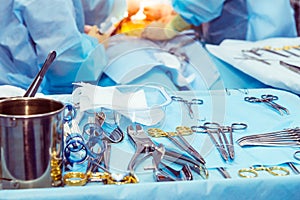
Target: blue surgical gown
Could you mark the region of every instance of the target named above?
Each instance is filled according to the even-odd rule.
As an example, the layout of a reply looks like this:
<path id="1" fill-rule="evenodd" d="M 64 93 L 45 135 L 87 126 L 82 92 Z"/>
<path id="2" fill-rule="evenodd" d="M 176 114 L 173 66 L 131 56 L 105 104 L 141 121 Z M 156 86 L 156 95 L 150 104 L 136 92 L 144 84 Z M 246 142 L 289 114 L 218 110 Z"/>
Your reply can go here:
<path id="1" fill-rule="evenodd" d="M 83 33 L 84 19 L 84 7 L 81 0 L 53 0 L 49 1 L 27 0 L 6 0 L 1 2 L 0 9 L 0 75 L 0 85 L 7 84 L 12 85 L 26 89 L 30 84 L 38 73 L 49 52 L 53 50 L 57 51 L 57 56 L 47 72 L 39 91 L 46 94 L 63 93 L 71 93 L 73 89 L 72 83 L 75 81 L 96 81 L 101 73 L 102 69 L 106 62 L 103 46 L 98 44 L 97 40 Z M 90 1 L 90 3 L 100 2 L 106 4 L 112 4 L 114 1 L 98 0 L 96 1 Z M 109 12 L 109 10 L 104 10 L 100 12 Z M 109 5 L 104 8 L 112 7 Z"/>
<path id="2" fill-rule="evenodd" d="M 189 23 L 198 26 L 204 24 L 203 36 L 207 43 L 219 43 L 224 39 L 230 38 L 231 39 L 243 39 L 253 41 L 274 37 L 294 37 L 297 35 L 295 22 L 293 14 L 294 14 L 289 0 L 274 0 L 276 1 L 264 0 L 257 1 L 251 0 L 173 0 L 173 8 Z"/>

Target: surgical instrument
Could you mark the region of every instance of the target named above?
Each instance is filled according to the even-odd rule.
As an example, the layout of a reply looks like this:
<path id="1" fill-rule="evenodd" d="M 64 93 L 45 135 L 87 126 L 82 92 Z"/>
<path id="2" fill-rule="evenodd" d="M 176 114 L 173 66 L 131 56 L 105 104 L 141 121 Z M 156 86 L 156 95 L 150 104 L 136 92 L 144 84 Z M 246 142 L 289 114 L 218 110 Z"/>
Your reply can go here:
<path id="1" fill-rule="evenodd" d="M 100 113 L 95 113 L 94 118 L 87 121 L 95 121 L 93 122 L 89 122 L 83 126 L 83 135 L 85 139 L 91 136 L 99 136 L 103 138 L 101 139 L 107 140 L 112 143 L 117 143 L 121 142 L 124 138 L 124 134 L 122 130 L 120 129 L 118 125 L 110 132 L 108 131 L 106 127 L 104 127 L 104 123 L 106 118 L 106 116 L 104 112 L 98 112 Z"/>
<path id="2" fill-rule="evenodd" d="M 199 36 L 195 33 L 194 37 L 184 38 L 184 40 L 183 40 L 178 44 L 176 46 L 172 47 L 169 49 L 168 50 L 169 53 L 176 56 L 180 61 L 182 64 L 182 61 L 184 61 L 188 63 L 189 63 L 189 59 L 188 55 L 184 52 L 180 51 L 183 47 L 193 43 L 196 41 Z"/>
<path id="3" fill-rule="evenodd" d="M 74 119 L 76 118 L 77 113 L 76 109 L 73 105 L 69 104 L 65 104 L 64 114 L 63 117 L 65 122 L 70 122 Z"/>
<path id="4" fill-rule="evenodd" d="M 231 177 L 227 170 L 223 167 L 217 167 L 217 170 L 221 173 L 223 177 L 227 179 L 227 178 L 231 178 Z"/>
<path id="5" fill-rule="evenodd" d="M 289 128 L 291 129 L 286 129 L 279 131 L 272 132 L 260 134 L 251 135 L 242 137 L 237 140 L 237 142 L 241 147 L 246 146 L 299 146 L 300 144 L 299 140 L 300 138 L 300 128 L 295 128 L 293 129 Z"/>
<path id="6" fill-rule="evenodd" d="M 137 183 L 138 181 L 137 177 L 130 173 L 128 173 L 122 176 L 118 175 L 112 174 L 109 169 L 110 154 L 111 150 L 109 142 L 107 140 L 103 140 L 97 136 L 90 136 L 86 144 L 81 136 L 76 135 L 75 137 L 78 138 L 76 142 L 80 142 L 80 147 L 74 150 L 80 149 L 86 151 L 86 157 L 88 162 L 87 165 L 87 169 L 85 173 L 81 172 L 68 172 L 64 175 L 63 179 L 66 185 L 76 186 L 80 186 L 84 185 L 88 182 L 102 182 L 105 184 L 119 184 L 117 185 L 128 183 Z M 74 143 L 75 138 L 73 137 L 66 141 L 69 145 L 70 141 Z M 69 146 L 65 148 L 71 150 Z M 99 172 L 100 168 L 103 172 Z"/>
<path id="7" fill-rule="evenodd" d="M 87 159 L 89 157 L 96 158 L 100 156 L 106 151 L 107 147 L 107 141 L 104 141 L 99 137 L 94 136 L 89 138 L 87 142 L 86 143 L 84 139 L 80 134 L 76 133 L 72 133 L 67 136 L 65 143 L 66 143 L 64 150 L 64 156 L 67 162 L 71 164 L 76 163 L 81 163 Z"/>
<path id="8" fill-rule="evenodd" d="M 258 61 L 268 65 L 270 65 L 272 64 L 268 62 L 264 59 L 255 57 L 256 56 L 251 56 L 244 53 L 243 54 L 243 58 L 234 58 L 237 59 L 245 59 Z"/>
<path id="9" fill-rule="evenodd" d="M 182 127 L 177 127 L 176 130 L 179 131 L 177 130 L 181 131 L 181 133 L 177 134 L 175 138 L 175 135 L 174 137 L 171 131 L 171 133 L 167 132 L 164 132 L 165 137 L 166 137 L 180 149 L 186 152 L 190 155 L 196 160 L 203 164 L 205 164 L 205 160 L 204 159 L 192 145 L 182 136 L 182 132 L 183 132 L 188 131 L 188 132 L 192 132 L 192 130 L 190 129 L 185 129 Z M 148 129 L 148 134 L 149 132 L 152 134 L 157 134 L 154 132 L 159 132 L 163 131 L 163 130 L 156 128 L 150 128 L 152 129 Z M 177 138 L 179 139 L 176 139 Z"/>
<path id="10" fill-rule="evenodd" d="M 293 65 L 283 61 L 279 61 L 280 65 L 284 66 L 285 67 L 294 72 L 299 73 L 300 73 L 300 66 Z"/>
<path id="11" fill-rule="evenodd" d="M 111 132 L 108 131 L 101 127 L 96 123 L 88 123 L 84 125 L 83 132 L 85 139 L 92 136 L 96 136 L 100 137 L 104 140 L 107 140 L 112 143 L 117 143 L 121 142 L 124 138 L 124 135 L 122 130 L 118 127 L 117 127 Z"/>
<path id="12" fill-rule="evenodd" d="M 299 150 L 294 153 L 294 158 L 300 161 L 300 150 Z"/>
<path id="13" fill-rule="evenodd" d="M 194 131 L 192 132 L 201 133 L 207 133 L 219 152 L 221 157 L 226 161 L 228 161 L 228 155 L 226 151 L 220 134 L 219 131 L 209 129 L 205 124 L 202 126 L 193 126 L 190 128 Z M 218 143 L 213 134 L 216 133 L 220 142 L 221 143 Z"/>
<path id="14" fill-rule="evenodd" d="M 231 89 L 225 88 L 225 91 L 228 96 L 232 95 L 231 94 L 230 90 L 235 90 L 243 94 L 247 95 L 249 92 L 250 91 L 246 88 L 240 89 L 242 88 L 233 88 Z"/>
<path id="15" fill-rule="evenodd" d="M 229 126 L 222 126 L 219 124 L 215 122 L 209 122 L 204 124 L 210 129 L 215 129 L 215 130 L 220 132 L 224 139 L 228 154 L 231 159 L 234 159 L 235 155 L 234 148 L 233 135 L 233 131 L 238 130 L 243 130 L 247 128 L 247 124 L 243 123 L 233 123 Z M 229 143 L 225 133 L 229 132 L 229 138 L 230 142 Z"/>
<path id="16" fill-rule="evenodd" d="M 95 162 L 90 158 L 86 172 L 66 172 L 63 178 L 65 184 L 71 186 L 82 186 L 89 182 L 101 182 L 105 184 L 113 184 L 120 185 L 122 184 L 137 183 L 139 182 L 138 178 L 133 174 L 129 173 L 120 176 L 120 174 L 113 174 L 109 172 L 110 171 L 105 168 L 100 167 L 102 168 L 100 169 L 105 169 L 104 172 L 95 172 L 93 171 L 96 164 L 96 168 L 101 166 L 99 164 Z M 99 160 L 101 159 L 103 155 L 98 159 Z"/>
<path id="17" fill-rule="evenodd" d="M 289 50 L 293 48 L 289 46 L 284 46 L 282 49 L 283 51 L 289 53 L 291 55 L 295 56 L 296 57 L 300 57 L 300 55 L 293 52 Z"/>
<path id="18" fill-rule="evenodd" d="M 228 154 L 231 159 L 234 159 L 235 155 L 234 148 L 233 135 L 233 131 L 238 130 L 243 130 L 247 128 L 247 124 L 243 123 L 233 123 L 229 126 L 222 126 L 219 124 L 215 122 L 207 122 L 203 124 L 206 128 L 207 129 L 211 131 L 217 132 L 219 138 L 220 144 L 220 146 L 224 149 L 225 149 L 224 144 L 221 137 L 222 136 L 225 143 L 225 144 L 227 151 Z M 229 133 L 229 141 L 225 134 L 225 133 Z"/>
<path id="19" fill-rule="evenodd" d="M 158 145 L 158 146 L 152 154 L 153 158 L 153 163 L 154 167 L 153 169 L 154 173 L 154 177 L 157 182 L 168 181 L 194 180 L 190 169 L 188 165 L 183 165 L 182 169 L 178 171 L 169 166 L 162 162 L 163 157 L 165 153 L 165 149 L 163 145 L 161 144 Z"/>
<path id="20" fill-rule="evenodd" d="M 265 95 L 261 95 L 261 98 L 253 97 L 246 97 L 243 99 L 247 102 L 252 103 L 263 103 L 272 108 L 276 110 L 281 115 L 285 114 L 289 115 L 289 110 L 286 108 L 274 102 L 275 101 L 279 99 L 277 96 L 269 94 L 263 94 Z"/>
<path id="21" fill-rule="evenodd" d="M 191 128 L 186 126 L 178 126 L 177 128 L 176 126 L 176 131 L 174 132 L 166 132 L 161 129 L 155 128 L 149 128 L 147 131 L 148 134 L 152 137 L 167 137 L 167 135 L 172 136 L 178 136 L 176 135 L 181 134 L 183 136 L 189 135 L 193 134 L 193 132 Z"/>
<path id="22" fill-rule="evenodd" d="M 253 48 L 249 50 L 241 50 L 243 54 L 247 52 L 251 53 L 257 56 L 261 56 L 263 54 L 257 52 L 261 49 L 257 48 Z"/>
<path id="23" fill-rule="evenodd" d="M 258 176 L 258 171 L 266 171 L 270 174 L 276 176 L 286 176 L 290 174 L 289 170 L 283 167 L 277 166 L 268 167 L 260 166 L 252 166 L 254 167 L 240 169 L 238 172 L 238 175 L 243 178 L 254 178 Z M 251 175 L 246 175 L 249 174 Z"/>
<path id="24" fill-rule="evenodd" d="M 259 49 L 262 50 L 263 50 L 267 52 L 272 53 L 276 55 L 282 56 L 283 57 L 287 57 L 285 58 L 290 57 L 288 55 L 280 53 L 276 51 L 272 50 L 270 46 L 266 46 L 266 47 Z"/>
<path id="25" fill-rule="evenodd" d="M 299 173 L 300 175 L 300 172 L 293 163 L 294 162 L 286 162 L 286 163 L 291 169 L 294 173 L 298 175 Z"/>
<path id="26" fill-rule="evenodd" d="M 98 137 L 91 137 L 88 142 L 87 145 L 89 147 L 89 151 L 93 153 L 92 154 L 89 158 L 88 161 L 88 166 L 87 168 L 91 170 L 89 171 L 98 171 L 97 168 L 99 168 L 103 170 L 105 172 L 109 173 L 109 163 L 110 159 L 111 147 L 108 141 L 102 140 Z M 101 165 L 102 163 L 103 165 L 103 166 Z"/>
<path id="27" fill-rule="evenodd" d="M 181 97 L 173 96 L 171 96 L 171 99 L 174 101 L 176 101 L 184 103 L 188 111 L 189 115 L 191 119 L 194 119 L 194 113 L 192 107 L 192 105 L 201 105 L 203 104 L 203 100 L 199 99 L 193 99 L 190 101 L 186 100 Z"/>
<path id="28" fill-rule="evenodd" d="M 134 169 L 138 163 L 139 163 L 143 160 L 153 155 L 153 153 L 158 147 L 145 133 L 141 125 L 137 124 L 135 128 L 131 125 L 127 127 L 127 133 L 131 142 L 135 146 L 136 150 L 128 165 L 128 170 L 134 173 Z M 202 178 L 207 179 L 208 177 L 208 171 L 204 165 L 198 161 L 195 160 L 171 150 L 166 150 L 163 156 L 163 159 L 177 164 L 184 165 L 190 165 L 188 166 L 202 177 Z"/>

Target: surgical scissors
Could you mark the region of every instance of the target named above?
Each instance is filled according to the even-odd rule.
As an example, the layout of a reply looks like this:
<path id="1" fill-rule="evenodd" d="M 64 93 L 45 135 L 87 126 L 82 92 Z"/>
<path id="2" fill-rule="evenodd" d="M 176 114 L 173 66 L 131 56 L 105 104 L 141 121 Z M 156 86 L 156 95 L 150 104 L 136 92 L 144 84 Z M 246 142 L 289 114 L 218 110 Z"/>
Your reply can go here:
<path id="1" fill-rule="evenodd" d="M 262 98 L 252 97 L 246 97 L 243 99 L 247 102 L 254 103 L 264 103 L 277 111 L 281 115 L 283 115 L 285 112 L 288 116 L 289 114 L 289 110 L 286 108 L 274 102 L 275 101 L 279 99 L 278 96 L 273 95 L 269 94 L 265 94 L 260 97 Z"/>
<path id="2" fill-rule="evenodd" d="M 240 169 L 238 172 L 238 175 L 243 178 L 254 178 L 258 176 L 258 171 L 266 171 L 270 174 L 276 176 L 286 176 L 290 174 L 289 170 L 283 167 L 277 166 L 268 167 L 260 166 L 252 166 L 254 167 Z M 247 174 L 253 174 L 251 175 L 245 175 Z M 277 173 L 280 171 L 282 173 Z"/>
<path id="3" fill-rule="evenodd" d="M 137 129 L 135 131 L 132 125 L 131 125 L 127 127 L 127 133 L 131 142 L 135 146 L 136 150 L 129 163 L 127 169 L 132 172 L 133 172 L 136 165 L 142 161 L 150 156 L 154 157 L 153 156 L 153 151 L 157 151 L 158 147 L 146 134 L 141 126 L 142 125 L 137 124 L 135 128 Z M 162 159 L 182 165 L 187 165 L 193 170 L 205 179 L 209 178 L 208 177 L 208 172 L 206 168 L 203 164 L 196 160 L 195 160 L 171 150 L 165 150 L 165 152 Z"/>
<path id="4" fill-rule="evenodd" d="M 193 99 L 190 101 L 187 100 L 182 98 L 182 97 L 175 96 L 171 96 L 171 99 L 174 101 L 176 101 L 184 103 L 188 111 L 189 115 L 191 119 L 194 119 L 194 113 L 192 107 L 192 105 L 201 105 L 203 104 L 203 100 L 195 98 L 196 99 Z"/>
<path id="5" fill-rule="evenodd" d="M 207 132 L 215 145 L 220 153 L 220 154 L 225 161 L 229 160 L 228 159 L 228 155 L 230 159 L 234 159 L 235 155 L 234 148 L 233 135 L 233 131 L 238 130 L 243 130 L 247 128 L 247 124 L 243 123 L 233 123 L 229 126 L 222 126 L 218 123 L 214 122 L 207 122 L 202 126 L 192 126 L 192 130 L 196 132 L 203 132 L 201 129 L 205 129 L 207 131 L 203 131 Z M 221 143 L 218 143 L 212 134 L 213 133 L 217 133 L 218 138 L 220 142 Z M 225 133 L 229 133 L 229 141 L 228 139 L 225 134 Z M 227 152 L 226 153 L 225 147 L 226 145 Z M 224 145 L 223 141 L 224 139 L 225 145 L 224 147 Z M 223 140 L 222 139 L 223 136 Z"/>

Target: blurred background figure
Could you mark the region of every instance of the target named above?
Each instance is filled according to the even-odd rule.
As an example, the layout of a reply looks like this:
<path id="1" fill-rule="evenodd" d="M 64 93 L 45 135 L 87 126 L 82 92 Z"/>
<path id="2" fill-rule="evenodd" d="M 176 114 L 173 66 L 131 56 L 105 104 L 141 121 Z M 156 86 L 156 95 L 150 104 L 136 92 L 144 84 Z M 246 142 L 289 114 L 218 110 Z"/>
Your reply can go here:
<path id="1" fill-rule="evenodd" d="M 164 33 L 152 28 L 155 27 L 159 27 L 158 24 L 150 25 L 143 34 L 144 37 L 154 39 L 169 39 L 174 37 L 175 33 L 187 29 L 192 25 L 200 29 L 201 38 L 207 43 L 218 44 L 225 39 L 237 39 L 254 41 L 274 37 L 295 37 L 297 34 L 293 8 L 291 6 L 290 1 L 284 0 L 268 1 L 270 0 L 263 0 L 256 2 L 249 0 L 212 0 L 208 1 L 202 0 L 173 0 L 172 2 L 174 10 L 179 14 L 170 22 L 160 27 L 165 29 Z M 156 35 L 164 34 L 164 38 Z"/>
<path id="2" fill-rule="evenodd" d="M 169 0 L 127 0 L 127 16 L 118 23 L 117 22 L 115 30 L 111 35 L 118 34 L 123 34 L 140 37 L 145 28 L 150 24 L 154 24 L 156 23 L 160 24 L 165 24 L 169 22 L 176 14 Z"/>
<path id="3" fill-rule="evenodd" d="M 71 93 L 73 89 L 72 83 L 77 80 L 88 81 L 95 81 L 101 73 L 102 69 L 106 62 L 105 54 L 103 46 L 99 44 L 97 39 L 88 35 L 89 29 L 84 29 L 85 24 L 93 25 L 99 23 L 108 17 L 113 7 L 113 1 L 103 0 L 87 1 L 89 0 L 55 0 L 49 1 L 27 0 L 9 0 L 1 2 L 0 8 L 0 50 L 1 54 L 0 61 L 0 84 L 3 85 L 7 84 L 26 89 L 30 84 L 39 71 L 49 52 L 55 50 L 58 55 L 50 67 L 41 86 L 41 92 L 46 94 L 65 93 Z M 93 17 L 89 16 L 91 13 Z"/>
<path id="4" fill-rule="evenodd" d="M 292 6 L 294 10 L 294 16 L 296 24 L 298 36 L 300 35 L 300 0 L 290 0 Z"/>
<path id="5" fill-rule="evenodd" d="M 108 63 L 100 80 L 99 85 L 103 86 L 119 84 L 151 84 L 160 85 L 171 90 L 175 90 L 210 89 L 216 86 L 219 81 L 219 74 L 216 69 L 210 61 L 207 54 L 204 50 L 198 39 L 198 34 L 193 30 L 184 31 L 168 40 L 164 40 L 164 37 L 156 38 L 164 35 L 155 31 L 157 37 L 154 39 L 143 38 L 144 34 L 148 26 L 162 25 L 162 27 L 172 21 L 177 15 L 173 8 L 170 0 L 127 0 L 127 12 L 124 18 L 114 24 L 114 30 L 111 32 L 106 51 L 108 58 Z M 161 32 L 165 29 L 155 29 Z"/>

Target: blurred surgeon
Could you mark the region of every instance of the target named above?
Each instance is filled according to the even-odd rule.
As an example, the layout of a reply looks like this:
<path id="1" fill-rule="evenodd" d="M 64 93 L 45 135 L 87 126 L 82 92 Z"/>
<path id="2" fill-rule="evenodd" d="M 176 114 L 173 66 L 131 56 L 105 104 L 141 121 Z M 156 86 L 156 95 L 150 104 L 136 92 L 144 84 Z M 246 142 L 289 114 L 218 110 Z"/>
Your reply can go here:
<path id="1" fill-rule="evenodd" d="M 96 38 L 84 33 L 84 24 L 92 25 L 99 23 L 107 17 L 112 8 L 113 1 L 103 0 L 96 0 L 92 1 L 84 0 L 53 0 L 49 1 L 31 0 L 6 0 L 1 2 L 0 9 L 0 85 L 11 85 L 27 89 L 39 71 L 49 52 L 54 50 L 57 52 L 57 56 L 46 74 L 40 89 L 40 91 L 46 94 L 71 93 L 73 89 L 72 83 L 75 81 L 96 81 L 101 73 L 102 69 L 106 62 L 103 45 L 100 44 Z M 96 17 L 89 17 L 93 12 L 97 13 Z"/>
<path id="2" fill-rule="evenodd" d="M 144 31 L 144 37 L 152 39 L 169 39 L 175 36 L 179 32 L 186 29 L 191 28 L 191 25 L 198 27 L 200 26 L 200 32 L 203 40 L 207 43 L 218 44 L 225 39 L 237 39 L 255 41 L 273 37 L 293 37 L 297 36 L 295 20 L 294 19 L 294 13 L 289 0 L 274 0 L 276 1 L 264 0 L 257 1 L 249 0 L 173 0 L 172 3 L 175 10 L 179 15 L 173 18 L 173 20 L 166 24 L 152 24 Z M 164 31 L 157 31 L 159 30 L 152 27 L 165 28 Z"/>

